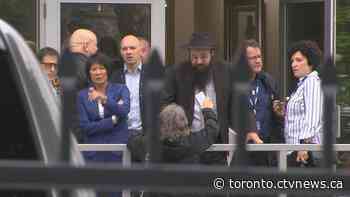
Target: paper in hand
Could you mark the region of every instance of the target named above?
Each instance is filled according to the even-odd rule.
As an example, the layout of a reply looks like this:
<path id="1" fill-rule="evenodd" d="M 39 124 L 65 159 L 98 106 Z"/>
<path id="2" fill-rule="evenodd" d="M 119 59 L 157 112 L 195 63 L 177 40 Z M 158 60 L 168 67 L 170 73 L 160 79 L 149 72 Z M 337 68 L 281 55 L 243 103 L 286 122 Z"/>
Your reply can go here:
<path id="1" fill-rule="evenodd" d="M 200 105 L 202 105 L 206 97 L 203 91 L 201 91 L 195 95 L 196 100 L 198 101 Z"/>

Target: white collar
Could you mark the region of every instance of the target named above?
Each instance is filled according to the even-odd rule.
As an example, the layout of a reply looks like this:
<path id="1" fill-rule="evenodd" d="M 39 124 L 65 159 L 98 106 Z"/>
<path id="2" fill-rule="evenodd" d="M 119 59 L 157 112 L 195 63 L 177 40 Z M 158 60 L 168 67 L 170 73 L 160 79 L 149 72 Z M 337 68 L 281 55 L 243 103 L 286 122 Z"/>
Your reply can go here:
<path id="1" fill-rule="evenodd" d="M 141 71 L 142 69 L 142 62 L 141 62 L 137 65 L 137 69 L 134 71 Z M 124 71 L 125 73 L 129 71 L 127 66 L 128 65 L 124 64 Z"/>

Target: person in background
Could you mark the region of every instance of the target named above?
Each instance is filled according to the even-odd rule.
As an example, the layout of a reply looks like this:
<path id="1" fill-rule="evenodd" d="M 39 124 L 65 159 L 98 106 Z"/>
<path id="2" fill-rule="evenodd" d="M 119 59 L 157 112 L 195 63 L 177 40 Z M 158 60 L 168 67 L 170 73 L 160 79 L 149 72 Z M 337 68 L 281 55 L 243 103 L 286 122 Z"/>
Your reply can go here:
<path id="1" fill-rule="evenodd" d="M 219 134 L 219 128 L 217 124 L 217 116 L 213 109 L 213 103 L 209 98 L 205 98 L 201 104 L 201 112 L 204 118 L 204 128 L 196 132 L 191 132 L 186 114 L 183 108 L 175 103 L 170 104 L 163 108 L 159 116 L 160 120 L 160 130 L 161 152 L 161 163 L 176 164 L 195 164 L 200 162 L 200 155 L 206 151 L 216 140 Z M 128 148 L 137 160 L 145 161 L 147 156 L 146 150 L 147 146 L 147 137 L 144 135 L 138 135 L 133 140 L 128 143 Z M 187 196 L 184 194 L 178 194 L 175 192 L 164 193 L 148 192 L 144 195 L 153 197 L 162 196 Z M 189 195 L 192 196 L 201 196 L 199 195 Z"/>
<path id="2" fill-rule="evenodd" d="M 201 112 L 204 118 L 205 124 L 204 128 L 196 132 L 191 132 L 184 109 L 180 106 L 174 103 L 170 104 L 163 108 L 160 114 L 160 137 L 162 150 L 161 161 L 163 163 L 199 163 L 200 159 L 200 154 L 204 152 L 215 142 L 219 132 L 217 121 L 217 116 L 213 110 L 213 103 L 209 98 L 205 98 L 201 104 Z M 144 160 L 146 155 L 146 136 L 138 136 L 133 142 L 128 144 L 128 146 L 132 154 L 140 160 Z"/>
<path id="3" fill-rule="evenodd" d="M 71 36 L 69 42 L 69 48 L 64 51 L 60 60 L 60 71 L 65 69 L 65 67 L 76 67 L 77 73 L 76 72 L 77 82 L 77 89 L 80 90 L 87 87 L 89 84 L 88 77 L 85 72 L 86 64 L 88 58 L 96 53 L 98 49 L 97 44 L 97 38 L 95 34 L 91 31 L 87 29 L 79 29 L 74 31 Z M 60 78 L 63 73 L 59 73 Z"/>
<path id="4" fill-rule="evenodd" d="M 142 37 L 138 37 L 139 41 L 140 41 L 141 53 L 141 58 L 143 63 L 146 64 L 148 63 L 151 52 L 151 47 L 150 43 L 146 38 Z"/>
<path id="5" fill-rule="evenodd" d="M 62 91 L 59 78 L 57 74 L 58 72 L 58 65 L 59 53 L 54 49 L 50 47 L 45 47 L 41 49 L 40 49 L 37 55 L 40 63 L 41 68 L 47 75 L 49 80 L 57 95 L 61 95 Z"/>
<path id="6" fill-rule="evenodd" d="M 283 125 L 283 121 L 274 114 L 273 107 L 273 101 L 280 98 L 277 84 L 273 78 L 267 72 L 263 71 L 263 58 L 260 46 L 257 41 L 251 39 L 249 40 L 244 40 L 241 45 L 238 51 L 237 51 L 235 63 L 239 71 L 247 71 L 250 77 L 248 99 L 249 110 L 254 114 L 257 130 L 249 132 L 246 137 L 248 143 L 260 144 L 265 143 L 283 143 L 283 136 L 282 131 Z M 258 165 L 267 166 L 272 164 L 272 156 L 266 152 L 249 152 L 249 163 L 252 165 Z"/>
<path id="7" fill-rule="evenodd" d="M 230 67 L 222 62 L 215 60 L 215 43 L 208 32 L 197 32 L 193 33 L 189 43 L 185 46 L 188 52 L 189 59 L 178 65 L 171 66 L 167 69 L 164 88 L 161 94 L 161 106 L 165 106 L 171 103 L 175 103 L 184 108 L 187 116 L 189 126 L 192 132 L 200 131 L 205 125 L 204 120 L 199 101 L 201 97 L 208 97 L 213 103 L 213 109 L 218 115 L 218 121 L 220 129 L 220 133 L 214 143 L 228 143 L 228 129 L 231 124 L 231 116 L 232 76 Z M 205 152 L 201 158 L 201 162 L 207 164 L 224 164 L 227 158 L 223 152 Z"/>
<path id="8" fill-rule="evenodd" d="M 285 127 L 284 134 L 286 143 L 289 144 L 322 144 L 323 124 L 323 105 L 324 97 L 321 85 L 321 80 L 316 70 L 319 66 L 321 62 L 321 51 L 315 42 L 306 40 L 308 41 L 301 41 L 294 43 L 288 52 L 288 56 L 294 77 L 298 80 L 297 87 L 292 93 L 287 103 L 284 119 Z M 290 154 L 288 162 L 290 166 L 298 166 L 302 164 L 313 166 L 314 165 L 318 166 L 320 159 L 318 152 L 296 151 Z"/>
<path id="9" fill-rule="evenodd" d="M 154 76 L 162 76 L 164 71 L 162 66 L 156 67 L 152 65 L 143 64 L 141 56 L 141 46 L 140 41 L 136 36 L 132 35 L 128 35 L 123 37 L 120 43 L 120 52 L 124 62 L 123 66 L 118 66 L 116 70 L 113 72 L 111 82 L 125 84 L 128 88 L 130 92 L 130 112 L 128 115 L 128 128 L 131 135 L 129 141 L 133 140 L 134 136 L 143 135 L 144 133 L 145 115 L 146 117 L 145 108 L 146 103 L 145 99 L 146 87 L 146 83 L 154 78 Z M 136 161 L 133 156 L 133 161 Z"/>
<path id="10" fill-rule="evenodd" d="M 64 87 L 62 85 L 63 90 L 67 94 L 64 95 L 69 95 L 71 94 L 66 92 L 69 92 L 69 89 L 72 89 L 72 95 L 76 95 L 76 92 L 89 86 L 89 81 L 85 71 L 86 71 L 86 65 L 88 58 L 95 54 L 98 50 L 97 45 L 97 38 L 95 34 L 91 31 L 87 29 L 77 29 L 70 35 L 68 47 L 64 51 L 59 61 L 59 67 L 60 69 L 58 74 L 61 79 L 64 77 L 72 77 L 75 81 L 74 87 Z M 72 113 L 71 127 L 70 125 L 72 131 L 77 138 L 78 142 L 82 142 L 82 136 L 79 125 L 79 114 L 77 110 Z M 64 90 L 67 88 L 68 90 Z M 77 105 L 76 103 L 73 105 Z"/>
<path id="11" fill-rule="evenodd" d="M 128 139 L 127 116 L 130 109 L 130 103 L 129 90 L 125 85 L 109 83 L 108 78 L 110 72 L 110 68 L 105 56 L 101 54 L 97 54 L 89 58 L 86 67 L 86 74 L 91 82 L 89 86 L 79 92 L 77 101 L 80 118 L 80 126 L 83 137 L 83 143 L 88 144 L 126 144 Z M 98 161 L 102 162 L 115 161 L 121 161 L 121 153 L 113 152 L 94 152 L 84 152 L 85 158 L 89 161 Z"/>

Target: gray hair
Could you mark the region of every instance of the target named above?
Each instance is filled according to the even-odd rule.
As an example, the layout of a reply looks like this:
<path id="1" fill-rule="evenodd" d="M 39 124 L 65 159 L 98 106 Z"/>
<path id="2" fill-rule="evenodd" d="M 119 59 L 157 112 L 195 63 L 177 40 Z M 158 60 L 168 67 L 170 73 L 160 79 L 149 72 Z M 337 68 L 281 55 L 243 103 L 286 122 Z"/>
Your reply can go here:
<path id="1" fill-rule="evenodd" d="M 163 109 L 160 114 L 160 128 L 161 140 L 167 139 L 170 140 L 175 140 L 180 137 L 184 136 L 188 136 L 190 133 L 190 129 L 188 125 L 188 121 L 185 113 L 182 107 L 176 104 L 170 104 Z"/>

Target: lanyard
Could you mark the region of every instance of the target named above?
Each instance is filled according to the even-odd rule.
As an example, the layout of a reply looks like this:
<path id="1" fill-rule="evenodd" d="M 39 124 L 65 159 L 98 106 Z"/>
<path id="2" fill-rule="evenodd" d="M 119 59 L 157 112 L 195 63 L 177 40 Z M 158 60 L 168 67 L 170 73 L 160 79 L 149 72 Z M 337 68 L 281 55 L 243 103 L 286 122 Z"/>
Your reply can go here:
<path id="1" fill-rule="evenodd" d="M 252 108 L 255 115 L 256 115 L 256 111 L 255 107 L 257 103 L 258 99 L 259 88 L 258 83 L 255 88 L 256 89 L 253 89 L 251 90 L 251 94 L 249 100 L 249 102 Z"/>

